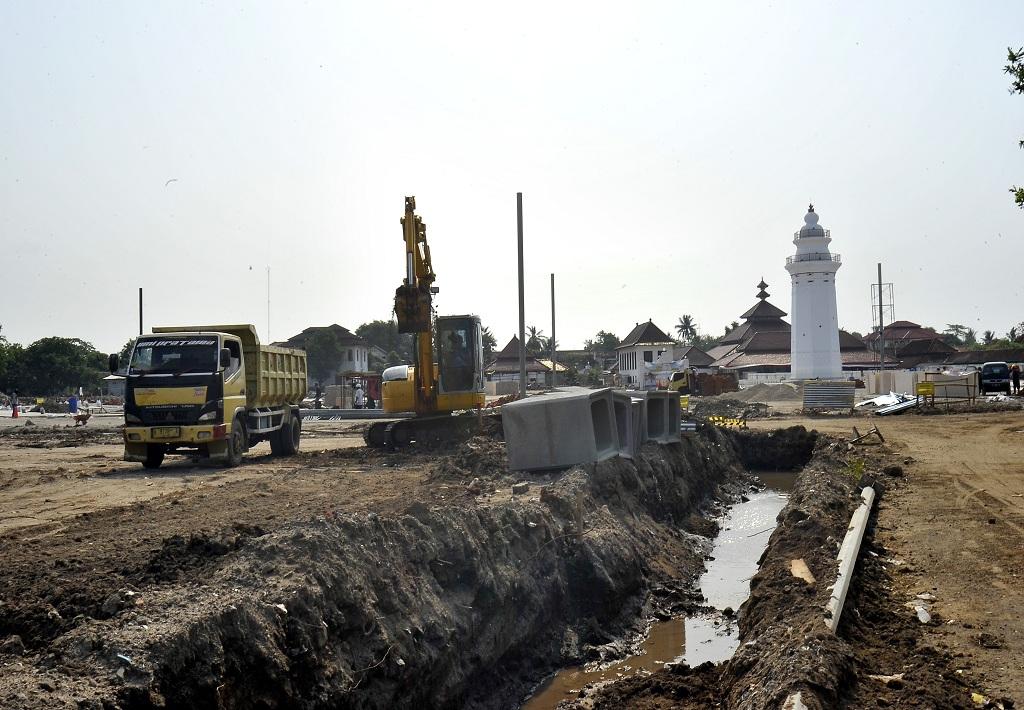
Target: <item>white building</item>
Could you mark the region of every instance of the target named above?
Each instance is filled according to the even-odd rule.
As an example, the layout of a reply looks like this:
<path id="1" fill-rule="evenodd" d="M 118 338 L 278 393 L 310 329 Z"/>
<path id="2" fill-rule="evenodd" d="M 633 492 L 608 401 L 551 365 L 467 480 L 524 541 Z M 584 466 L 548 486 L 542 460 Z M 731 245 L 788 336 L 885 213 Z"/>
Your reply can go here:
<path id="1" fill-rule="evenodd" d="M 830 232 L 818 225 L 818 217 L 811 204 L 804 219 L 805 224 L 794 236 L 796 254 L 786 259 L 786 268 L 792 278 L 791 378 L 796 380 L 819 378 L 842 378 L 842 362 L 840 350 L 835 283 L 836 273 L 841 265 L 840 255 L 829 253 Z"/>
<path id="2" fill-rule="evenodd" d="M 648 365 L 660 362 L 671 362 L 674 357 L 674 341 L 650 321 L 637 324 L 616 349 L 618 370 L 622 385 L 641 388 L 654 387 L 653 375 Z"/>
<path id="3" fill-rule="evenodd" d="M 288 347 L 304 349 L 313 338 L 324 332 L 332 334 L 338 346 L 338 354 L 339 360 L 331 365 L 331 376 L 335 384 L 340 384 L 339 378 L 372 374 L 369 370 L 369 358 L 370 346 L 364 339 L 338 324 L 322 327 L 310 327 L 285 341 L 273 344 Z M 310 385 L 317 379 L 313 372 L 308 372 L 308 378 Z M 332 383 L 330 379 L 321 384 L 327 385 Z"/>

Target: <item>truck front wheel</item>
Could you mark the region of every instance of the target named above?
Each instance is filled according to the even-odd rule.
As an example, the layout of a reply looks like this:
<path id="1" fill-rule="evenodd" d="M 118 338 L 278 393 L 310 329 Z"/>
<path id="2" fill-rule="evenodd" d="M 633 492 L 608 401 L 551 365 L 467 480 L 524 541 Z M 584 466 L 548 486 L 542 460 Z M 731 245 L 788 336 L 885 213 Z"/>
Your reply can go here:
<path id="1" fill-rule="evenodd" d="M 148 444 L 146 450 L 146 458 L 143 464 L 144 468 L 149 469 L 158 469 L 163 462 L 165 453 L 163 445 L 157 444 Z"/>
<path id="2" fill-rule="evenodd" d="M 233 467 L 237 466 L 241 463 L 244 452 L 247 439 L 247 433 L 241 419 L 237 418 L 234 421 L 228 445 L 228 452 L 227 467 Z"/>

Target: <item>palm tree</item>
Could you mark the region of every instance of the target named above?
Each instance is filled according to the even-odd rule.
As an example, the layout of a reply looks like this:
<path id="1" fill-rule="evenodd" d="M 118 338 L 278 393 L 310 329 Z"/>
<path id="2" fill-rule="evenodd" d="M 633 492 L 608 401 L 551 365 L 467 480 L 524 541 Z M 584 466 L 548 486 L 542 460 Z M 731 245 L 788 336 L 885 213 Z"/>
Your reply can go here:
<path id="1" fill-rule="evenodd" d="M 977 342 L 977 337 L 976 330 L 972 328 L 967 328 L 964 332 L 963 338 L 966 345 L 971 346 L 975 345 Z"/>
<path id="2" fill-rule="evenodd" d="M 994 331 L 990 330 L 985 330 L 982 335 L 982 343 L 987 346 L 991 344 L 996 338 Z"/>
<path id="3" fill-rule="evenodd" d="M 1009 341 L 1014 342 L 1018 339 L 1018 327 L 1014 326 L 1009 329 L 1006 336 Z"/>
<path id="4" fill-rule="evenodd" d="M 528 352 L 535 354 L 541 351 L 544 347 L 544 339 L 543 332 L 534 326 L 529 326 L 527 329 L 527 340 L 525 346 Z"/>
<path id="5" fill-rule="evenodd" d="M 731 331 L 736 329 L 740 325 L 739 322 L 734 320 L 730 324 L 725 327 L 725 334 L 728 335 Z"/>
<path id="6" fill-rule="evenodd" d="M 688 314 L 684 314 L 678 321 L 675 328 L 680 338 L 683 342 L 688 344 L 692 342 L 697 335 L 696 324 L 692 316 Z"/>

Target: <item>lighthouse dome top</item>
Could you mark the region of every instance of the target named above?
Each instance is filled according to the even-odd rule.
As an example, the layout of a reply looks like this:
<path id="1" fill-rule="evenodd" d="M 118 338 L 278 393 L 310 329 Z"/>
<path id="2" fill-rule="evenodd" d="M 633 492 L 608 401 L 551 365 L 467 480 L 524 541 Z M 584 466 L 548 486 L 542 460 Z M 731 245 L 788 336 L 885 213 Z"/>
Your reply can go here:
<path id="1" fill-rule="evenodd" d="M 825 237 L 829 236 L 829 231 L 825 229 L 818 224 L 819 216 L 815 213 L 813 204 L 810 204 L 807 213 L 804 218 L 804 225 L 795 236 L 798 238 L 809 237 Z"/>

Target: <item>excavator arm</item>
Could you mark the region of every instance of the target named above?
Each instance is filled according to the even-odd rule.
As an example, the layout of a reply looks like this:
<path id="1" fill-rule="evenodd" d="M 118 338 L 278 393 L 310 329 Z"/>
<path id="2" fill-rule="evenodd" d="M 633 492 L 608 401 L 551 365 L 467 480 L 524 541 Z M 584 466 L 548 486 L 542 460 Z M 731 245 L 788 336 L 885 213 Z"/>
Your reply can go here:
<path id="1" fill-rule="evenodd" d="M 408 195 L 405 199 L 405 213 L 401 220 L 406 248 L 406 277 L 395 293 L 395 311 L 399 332 L 415 334 L 415 402 L 417 414 L 436 412 L 437 381 L 433 366 L 434 360 L 432 330 L 432 296 L 439 290 L 432 285 L 436 277 L 432 266 L 429 247 L 426 238 L 426 227 L 421 218 L 415 214 L 415 197 Z"/>

